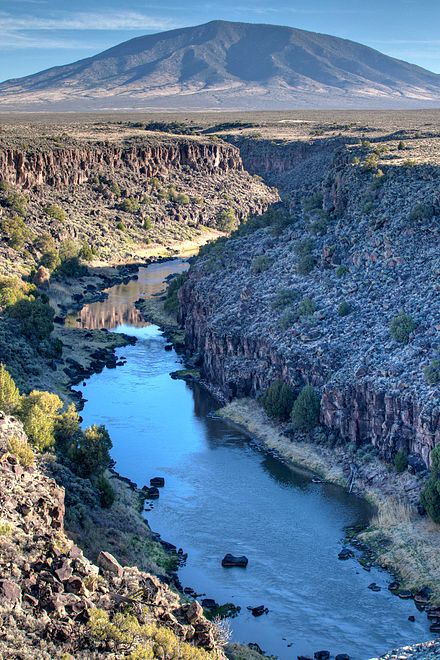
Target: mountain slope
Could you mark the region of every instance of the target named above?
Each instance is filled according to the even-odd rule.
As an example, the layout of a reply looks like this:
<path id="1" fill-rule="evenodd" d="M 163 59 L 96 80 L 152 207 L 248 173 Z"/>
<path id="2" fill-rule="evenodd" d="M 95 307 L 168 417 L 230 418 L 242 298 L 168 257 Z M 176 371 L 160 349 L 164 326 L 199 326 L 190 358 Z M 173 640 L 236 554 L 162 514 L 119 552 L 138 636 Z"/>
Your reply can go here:
<path id="1" fill-rule="evenodd" d="M 106 107 L 179 107 L 264 108 L 318 106 L 350 106 L 423 105 L 440 101 L 440 76 L 414 65 L 390 57 L 358 43 L 326 35 L 280 26 L 214 21 L 206 24 L 132 39 L 95 56 L 64 66 L 57 67 L 23 78 L 0 83 L 0 105 L 18 107 L 55 102 L 57 108 L 70 107 L 80 109 Z"/>

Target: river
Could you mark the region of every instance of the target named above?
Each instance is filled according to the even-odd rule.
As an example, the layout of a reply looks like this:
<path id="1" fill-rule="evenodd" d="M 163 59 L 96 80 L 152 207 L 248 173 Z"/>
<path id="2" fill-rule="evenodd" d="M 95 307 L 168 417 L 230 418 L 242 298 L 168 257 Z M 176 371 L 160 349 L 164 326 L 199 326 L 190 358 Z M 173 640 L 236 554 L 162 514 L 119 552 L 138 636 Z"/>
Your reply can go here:
<path id="1" fill-rule="evenodd" d="M 118 356 L 126 356 L 126 365 L 91 376 L 82 391 L 87 401 L 82 413 L 85 425 L 105 424 L 111 433 L 116 469 L 142 487 L 153 476 L 165 476 L 166 484 L 151 511 L 145 513 L 151 527 L 188 554 L 187 564 L 178 571 L 181 583 L 222 603 L 231 602 L 242 607 L 239 616 L 231 620 L 233 641 L 256 642 L 267 652 L 286 660 L 327 648 L 333 655 L 346 652 L 352 660 L 365 660 L 396 646 L 431 638 L 426 616 L 418 612 L 412 601 L 402 601 L 386 589 L 392 577 L 379 569 L 364 570 L 354 558 L 344 562 L 338 559 L 346 526 L 367 521 L 370 511 L 364 501 L 333 485 L 313 483 L 311 474 L 287 466 L 261 449 L 245 434 L 216 415 L 217 403 L 202 387 L 171 379 L 169 373 L 183 367 L 175 351 L 164 351 L 165 340 L 157 326 L 143 322 L 133 304 L 139 298 L 153 295 L 162 289 L 165 276 L 188 268 L 186 263 L 176 260 L 139 269 L 139 279 L 110 288 L 108 300 L 88 305 L 79 313 L 79 327 L 103 327 L 138 337 L 137 343 L 117 350 Z M 249 562 L 247 569 L 221 567 L 221 558 L 228 552 L 247 555 Z M 269 613 L 256 619 L 246 607 L 267 606 Z M 374 581 L 383 588 L 375 593 L 367 587 Z M 415 623 L 408 620 L 408 615 L 415 615 Z"/>

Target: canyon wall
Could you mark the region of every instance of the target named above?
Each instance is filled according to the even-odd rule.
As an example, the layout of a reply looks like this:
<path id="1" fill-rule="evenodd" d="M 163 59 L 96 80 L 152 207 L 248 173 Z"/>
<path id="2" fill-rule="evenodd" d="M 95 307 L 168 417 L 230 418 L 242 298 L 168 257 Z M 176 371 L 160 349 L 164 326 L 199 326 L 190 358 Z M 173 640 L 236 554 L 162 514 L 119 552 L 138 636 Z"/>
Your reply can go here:
<path id="1" fill-rule="evenodd" d="M 203 377 L 219 388 L 225 398 L 260 395 L 274 379 L 281 378 L 298 392 L 305 383 L 311 383 L 321 394 L 321 422 L 348 442 L 374 445 L 382 456 L 390 461 L 398 449 L 420 456 L 427 465 L 432 447 L 440 441 L 440 400 L 438 383 L 427 383 L 423 370 L 438 358 L 440 308 L 437 275 L 439 271 L 437 206 L 439 177 L 438 168 L 431 164 L 407 167 L 376 163 L 371 171 L 362 162 L 373 160 L 359 147 L 341 149 L 340 144 L 325 147 L 324 160 L 322 143 L 317 150 L 286 146 L 286 161 L 295 153 L 290 180 L 285 160 L 279 158 L 279 144 L 274 149 L 275 176 L 284 169 L 291 219 L 283 227 L 268 223 L 267 227 L 232 237 L 225 245 L 202 256 L 191 269 L 189 279 L 181 291 L 181 321 L 185 328 L 187 347 L 197 357 Z M 398 343 L 390 334 L 390 321 L 403 309 L 413 318 L 416 326 L 408 343 Z M 417 208 L 432 199 L 433 212 L 415 223 L 411 218 Z M 300 249 L 309 249 L 310 271 L 302 272 Z M 314 172 L 314 188 L 307 176 L 302 187 L 298 184 L 303 165 L 308 173 Z M 262 169 L 266 172 L 271 160 L 271 144 L 265 146 Z M 280 292 L 291 291 L 292 301 L 284 306 L 278 302 Z M 308 210 L 307 200 L 318 193 L 319 206 Z M 266 261 L 263 269 L 256 269 L 255 263 L 263 257 Z M 305 301 L 311 309 L 305 314 L 300 305 Z M 341 303 L 347 306 L 347 314 L 338 312 Z M 251 155 L 257 167 L 258 153 Z"/>
<path id="2" fill-rule="evenodd" d="M 83 146 L 61 147 L 52 144 L 49 148 L 32 148 L 22 149 L 11 147 L 0 147 L 0 179 L 10 184 L 29 189 L 46 184 L 57 189 L 83 184 L 92 176 L 126 169 L 139 176 L 150 177 L 162 174 L 170 169 L 179 169 L 186 166 L 196 171 L 202 170 L 208 174 L 218 172 L 241 171 L 243 167 L 238 149 L 230 145 L 205 141 L 165 139 L 161 141 L 153 140 L 131 145 L 102 145 L 91 143 Z"/>

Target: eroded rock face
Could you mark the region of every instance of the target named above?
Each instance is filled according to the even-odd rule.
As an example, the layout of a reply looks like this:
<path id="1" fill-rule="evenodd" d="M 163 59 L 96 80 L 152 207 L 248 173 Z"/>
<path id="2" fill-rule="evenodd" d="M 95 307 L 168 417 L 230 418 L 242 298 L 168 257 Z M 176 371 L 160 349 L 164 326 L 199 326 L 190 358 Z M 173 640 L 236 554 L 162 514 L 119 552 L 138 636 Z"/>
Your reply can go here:
<path id="1" fill-rule="evenodd" d="M 187 348 L 198 357 L 203 376 L 219 389 L 226 398 L 259 394 L 275 379 L 282 379 L 298 390 L 308 382 L 321 393 L 321 422 L 350 442 L 375 444 L 383 457 L 391 460 L 398 449 L 420 455 L 428 465 L 431 450 L 440 440 L 440 387 L 425 380 L 422 369 L 439 356 L 440 307 L 438 277 L 440 271 L 438 167 L 429 163 L 411 167 L 380 164 L 385 176 L 353 164 L 353 157 L 365 158 L 365 151 L 336 147 L 329 160 L 330 144 L 320 165 L 318 157 L 325 145 L 312 148 L 286 146 L 285 160 L 276 160 L 282 147 L 268 145 L 262 167 L 265 173 L 269 167 L 268 157 L 274 151 L 275 170 L 271 180 L 288 171 L 286 163 L 292 156 L 292 178 L 284 177 L 292 221 L 281 230 L 268 227 L 232 239 L 220 250 L 204 256 L 191 268 L 189 279 L 181 291 L 181 321 L 185 328 Z M 399 344 L 390 334 L 389 323 L 403 308 L 418 324 L 408 344 Z M 310 242 L 311 270 L 300 274 L 298 248 L 306 237 Z M 430 202 L 435 213 L 416 222 L 411 220 L 413 209 Z M 284 289 L 295 295 L 287 305 L 278 302 L 277 296 Z M 319 192 L 318 208 L 306 209 L 307 199 Z M 305 300 L 313 301 L 312 311 L 302 315 L 300 304 Z M 256 273 L 254 260 L 264 257 L 267 267 Z M 300 176 L 302 166 L 312 182 L 312 186 L 304 185 Z M 341 303 L 348 304 L 348 313 L 339 313 Z"/>
<path id="2" fill-rule="evenodd" d="M 149 145 L 147 140 L 143 144 L 130 146 L 106 145 L 90 145 L 74 147 L 54 147 L 50 149 L 30 148 L 26 151 L 15 148 L 0 148 L 0 170 L 2 181 L 27 189 L 47 185 L 59 190 L 84 183 L 92 176 L 126 169 L 139 176 L 152 177 L 170 169 L 177 169 L 187 166 L 194 170 L 203 170 L 207 173 L 237 171 L 241 171 L 243 167 L 239 152 L 235 147 L 223 143 L 183 140 L 163 140 L 162 142 L 154 141 Z"/>
<path id="3" fill-rule="evenodd" d="M 100 556 L 100 569 L 85 558 L 82 552 L 64 533 L 64 491 L 50 478 L 44 474 L 38 463 L 30 467 L 21 466 L 16 457 L 7 451 L 8 441 L 12 436 L 25 438 L 21 424 L 12 418 L 0 415 L 0 488 L 2 495 L 0 503 L 0 657 L 5 658 L 61 658 L 70 653 L 79 658 L 91 658 L 107 656 L 122 657 L 128 653 L 118 651 L 113 642 L 93 637 L 88 626 L 89 615 L 98 608 L 107 612 L 110 618 L 131 602 L 138 603 L 139 616 L 145 618 L 141 605 L 146 607 L 151 621 L 172 630 L 180 640 L 213 652 L 218 650 L 218 658 L 224 658 L 222 651 L 218 649 L 213 625 L 205 619 L 200 606 L 181 603 L 178 596 L 156 577 L 132 567 L 122 567 L 110 553 L 103 551 Z"/>

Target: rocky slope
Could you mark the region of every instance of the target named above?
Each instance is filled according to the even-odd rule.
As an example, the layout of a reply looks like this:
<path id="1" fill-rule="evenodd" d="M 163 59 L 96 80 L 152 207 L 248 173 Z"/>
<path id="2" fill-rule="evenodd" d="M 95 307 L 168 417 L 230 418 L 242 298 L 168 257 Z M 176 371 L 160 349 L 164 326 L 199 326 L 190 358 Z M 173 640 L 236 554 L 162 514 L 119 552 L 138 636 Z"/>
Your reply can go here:
<path id="1" fill-rule="evenodd" d="M 352 41 L 284 26 L 213 21 L 203 25 L 179 29 L 133 39 L 87 59 L 0 84 L 1 105 L 5 108 L 42 110 L 116 108 L 154 107 L 165 108 L 226 108 L 357 107 L 417 107 L 437 101 L 440 96 L 440 76 L 422 68 L 396 59 Z"/>
<path id="2" fill-rule="evenodd" d="M 218 219 L 222 211 L 229 210 L 238 221 L 249 213 L 262 212 L 277 196 L 260 181 L 244 171 L 238 149 L 217 139 L 156 136 L 139 131 L 123 133 L 112 141 L 104 141 L 100 136 L 102 126 L 91 128 L 86 136 L 72 137 L 73 131 L 63 137 L 32 135 L 28 144 L 15 135 L 6 135 L 0 143 L 0 223 L 3 241 L 0 250 L 0 267 L 8 271 L 8 264 L 22 262 L 24 267 L 33 267 L 41 255 L 39 241 L 44 234 L 47 244 L 47 234 L 57 245 L 70 238 L 82 245 L 85 241 L 93 250 L 96 259 L 107 262 L 129 261 L 147 255 L 179 241 L 194 240 L 202 242 L 207 229 L 223 228 Z M 17 215 L 25 220 L 26 227 L 17 243 L 10 228 Z"/>
<path id="3" fill-rule="evenodd" d="M 121 566 L 105 549 L 100 553 L 97 567 L 84 557 L 80 549 L 69 540 L 64 531 L 64 491 L 46 474 L 41 463 L 35 463 L 20 424 L 10 417 L 0 416 L 0 487 L 3 495 L 0 507 L 0 654 L 2 658 L 56 658 L 143 657 L 224 658 L 219 642 L 217 628 L 203 618 L 201 606 L 196 602 L 182 603 L 176 594 L 154 576 L 133 568 Z M 11 438 L 15 443 L 11 449 Z"/>
<path id="4" fill-rule="evenodd" d="M 181 318 L 185 328 L 188 348 L 196 354 L 204 376 L 221 390 L 226 398 L 247 395 L 257 396 L 277 377 L 289 382 L 298 392 L 304 383 L 310 383 L 321 393 L 321 421 L 347 441 L 358 445 L 372 443 L 383 457 L 391 460 L 399 448 L 420 457 L 428 465 L 431 448 L 440 440 L 440 399 L 438 382 L 427 382 L 423 369 L 438 361 L 440 344 L 439 257 L 439 143 L 432 134 L 401 134 L 381 138 L 375 143 L 341 145 L 341 138 L 309 144 L 264 144 L 261 173 L 282 188 L 286 209 L 260 229 L 250 228 L 206 251 L 191 269 L 189 279 L 181 291 Z M 403 308 L 415 323 L 407 343 L 399 343 L 390 335 L 390 322 Z M 248 141 L 243 152 L 244 161 L 257 171 L 261 144 Z"/>

